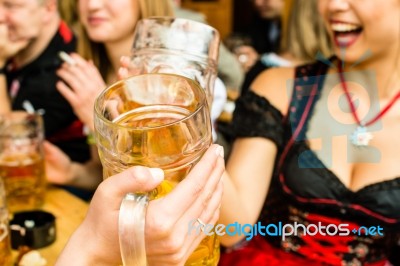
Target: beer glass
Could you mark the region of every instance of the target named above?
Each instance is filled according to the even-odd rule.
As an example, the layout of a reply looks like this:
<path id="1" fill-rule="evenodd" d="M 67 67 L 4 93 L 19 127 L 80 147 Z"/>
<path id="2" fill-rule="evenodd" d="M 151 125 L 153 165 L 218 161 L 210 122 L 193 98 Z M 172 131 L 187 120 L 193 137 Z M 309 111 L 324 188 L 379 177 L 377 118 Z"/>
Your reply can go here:
<path id="1" fill-rule="evenodd" d="M 103 167 L 104 179 L 135 165 L 163 168 L 165 175 L 165 180 L 152 192 L 148 195 L 140 194 L 128 194 L 123 201 L 120 211 L 120 245 L 124 265 L 146 265 L 146 260 L 144 242 L 144 227 L 145 207 L 148 199 L 152 199 L 164 196 L 172 190 L 188 173 L 204 153 L 211 143 L 211 122 L 205 93 L 198 83 L 185 77 L 171 74 L 159 74 L 155 73 L 133 76 L 112 85 L 100 94 L 95 103 L 95 131 L 100 157 Z M 185 265 L 216 265 L 219 259 L 219 243 L 215 234 L 204 239 L 194 253 Z M 131 218 L 126 218 L 125 213 L 131 213 Z"/>
<path id="2" fill-rule="evenodd" d="M 44 134 L 42 117 L 37 114 L 20 111 L 15 111 L 0 117 L 0 176 L 4 181 L 6 192 L 6 198 L 9 210 L 12 212 L 27 210 L 32 210 L 40 207 L 44 201 L 46 182 L 44 165 L 43 142 Z"/>
<path id="3" fill-rule="evenodd" d="M 6 204 L 6 198 L 4 186 L 2 178 L 0 178 L 0 265 L 8 266 L 12 266 L 13 264 L 11 249 L 10 237 L 10 233 L 8 223 L 8 212 Z"/>
<path id="4" fill-rule="evenodd" d="M 208 25 L 187 19 L 167 17 L 152 17 L 143 19 L 138 22 L 135 30 L 130 67 L 131 74 L 158 73 L 171 73 L 181 75 L 197 81 L 206 92 L 210 109 L 212 104 L 214 83 L 217 73 L 217 66 L 220 38 L 217 30 Z"/>

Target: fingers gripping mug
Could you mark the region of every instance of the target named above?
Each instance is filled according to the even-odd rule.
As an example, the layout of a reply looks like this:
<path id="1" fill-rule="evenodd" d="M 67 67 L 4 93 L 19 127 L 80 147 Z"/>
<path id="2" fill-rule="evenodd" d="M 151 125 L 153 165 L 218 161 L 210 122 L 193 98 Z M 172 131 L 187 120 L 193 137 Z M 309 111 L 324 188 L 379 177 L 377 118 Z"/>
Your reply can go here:
<path id="1" fill-rule="evenodd" d="M 100 94 L 95 103 L 95 120 L 96 138 L 103 167 L 103 173 L 104 179 L 135 165 L 141 165 L 164 169 L 165 179 L 151 194 L 129 194 L 123 201 L 120 212 L 120 244 L 124 265 L 146 265 L 146 257 L 144 243 L 145 208 L 147 201 L 166 195 L 185 177 L 211 144 L 211 121 L 205 92 L 196 81 L 185 77 L 172 74 L 159 74 L 155 73 L 135 76 L 120 81 L 110 86 Z M 217 265 L 219 258 L 219 243 L 215 234 L 205 238 L 194 252 L 185 265 Z M 122 215 L 127 209 L 131 214 L 128 219 Z"/>

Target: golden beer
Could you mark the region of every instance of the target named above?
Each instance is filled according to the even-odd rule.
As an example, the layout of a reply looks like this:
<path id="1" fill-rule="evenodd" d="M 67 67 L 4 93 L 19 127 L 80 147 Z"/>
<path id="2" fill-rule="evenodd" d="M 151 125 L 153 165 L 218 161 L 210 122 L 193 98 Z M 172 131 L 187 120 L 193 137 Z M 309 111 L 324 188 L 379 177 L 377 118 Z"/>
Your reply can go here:
<path id="1" fill-rule="evenodd" d="M 129 92 L 122 82 L 117 83 L 104 92 L 96 102 L 96 116 L 95 120 L 96 134 L 100 158 L 102 162 L 104 177 L 108 177 L 136 165 L 141 165 L 160 168 L 164 170 L 165 180 L 149 195 L 149 199 L 155 199 L 166 195 L 181 181 L 186 177 L 189 172 L 199 160 L 211 143 L 211 127 L 208 108 L 204 93 L 200 87 L 193 93 L 190 86 L 198 86 L 192 81 L 175 75 L 157 74 L 148 74 L 142 76 L 149 76 L 145 84 L 150 87 L 149 83 L 154 82 L 161 86 L 161 82 L 155 82 L 162 77 L 171 80 L 171 84 L 164 89 L 159 89 L 158 92 L 166 94 L 170 93 L 174 95 L 184 95 L 172 103 L 170 98 L 167 105 L 161 102 L 170 96 L 155 95 L 151 100 L 159 98 L 159 102 L 145 103 L 148 99 L 128 97 L 134 95 L 142 95 L 145 93 L 139 91 Z M 205 238 L 184 265 L 217 265 L 219 258 L 219 245 L 218 238 L 215 234 Z M 98 108 L 100 104 L 107 107 L 103 111 L 104 118 L 98 119 Z M 140 79 L 147 79 L 141 76 L 133 78 Z M 179 85 L 182 80 L 187 82 Z M 186 102 L 182 99 L 191 99 Z M 197 95 L 199 90 L 202 95 Z M 110 99 L 107 103 L 104 99 Z M 153 95 L 158 93 L 154 90 Z"/>
<path id="2" fill-rule="evenodd" d="M 4 187 L 3 180 L 4 179 L 0 178 L 0 265 L 5 266 L 12 266 L 13 264 L 11 249 L 10 237 L 10 233 L 8 223 L 8 212 L 5 199 L 5 191 Z"/>
<path id="3" fill-rule="evenodd" d="M 8 209 L 12 212 L 36 209 L 42 205 L 44 201 L 45 185 L 45 177 L 43 147 L 42 146 L 44 136 L 43 121 L 40 115 L 21 111 L 15 111 L 10 113 L 0 116 L 0 176 L 4 182 Z"/>
<path id="4" fill-rule="evenodd" d="M 106 177 L 116 174 L 120 168 L 128 168 L 135 165 L 145 165 L 151 167 L 158 167 L 163 169 L 165 173 L 165 179 L 151 194 L 150 198 L 155 199 L 164 196 L 168 193 L 183 179 L 184 179 L 193 166 L 197 163 L 210 144 L 211 139 L 203 143 L 199 149 L 189 150 L 184 149 L 188 140 L 188 135 L 196 134 L 198 129 L 192 128 L 187 125 L 176 124 L 166 127 L 162 126 L 171 124 L 182 119 L 191 113 L 184 108 L 169 106 L 152 106 L 151 108 L 145 107 L 137 108 L 132 112 L 125 113 L 113 121 L 116 124 L 130 128 L 153 127 L 159 127 L 157 130 L 143 131 L 138 130 L 125 135 L 121 134 L 117 140 L 118 149 L 122 151 L 125 159 L 123 162 L 117 162 L 114 157 L 100 149 L 100 154 L 102 161 L 107 162 L 103 168 Z M 214 235 L 205 238 L 191 256 L 185 265 L 215 265 L 219 258 L 219 247 L 217 237 Z M 125 147 L 129 147 L 129 151 L 126 151 Z"/>
<path id="5" fill-rule="evenodd" d="M 24 210 L 30 210 L 38 208 L 43 204 L 44 200 L 46 180 L 45 179 L 44 161 L 41 155 L 35 154 L 28 155 L 26 154 L 16 154 L 14 155 L 0 156 L 0 177 L 3 178 L 6 190 L 6 199 L 9 211 L 14 212 Z"/>
<path id="6" fill-rule="evenodd" d="M 10 236 L 7 226 L 4 224 L 0 224 L 0 265 L 5 266 L 12 266 L 13 264 L 13 260 L 11 251 Z"/>

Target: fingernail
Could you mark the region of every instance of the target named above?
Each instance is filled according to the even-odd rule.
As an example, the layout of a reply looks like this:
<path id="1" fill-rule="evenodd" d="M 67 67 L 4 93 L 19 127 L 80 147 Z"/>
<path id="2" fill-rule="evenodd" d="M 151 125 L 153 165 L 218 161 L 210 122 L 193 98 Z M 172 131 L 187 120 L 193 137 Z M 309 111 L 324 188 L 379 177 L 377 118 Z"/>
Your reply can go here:
<path id="1" fill-rule="evenodd" d="M 164 178 L 164 173 L 162 169 L 158 168 L 149 168 L 149 170 L 151 174 L 156 181 L 161 182 Z"/>
<path id="2" fill-rule="evenodd" d="M 219 144 L 215 150 L 216 155 L 221 157 L 224 158 L 224 148 L 221 146 Z"/>

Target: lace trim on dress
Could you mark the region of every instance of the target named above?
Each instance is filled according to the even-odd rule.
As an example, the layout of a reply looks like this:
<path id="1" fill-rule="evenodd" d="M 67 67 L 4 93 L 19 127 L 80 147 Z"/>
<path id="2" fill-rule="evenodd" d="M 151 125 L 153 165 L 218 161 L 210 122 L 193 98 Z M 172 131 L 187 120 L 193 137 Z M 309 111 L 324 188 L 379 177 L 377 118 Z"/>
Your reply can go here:
<path id="1" fill-rule="evenodd" d="M 284 137 L 283 114 L 273 106 L 270 103 L 267 99 L 249 90 L 243 97 L 240 97 L 236 103 L 233 119 L 233 132 L 235 137 L 263 137 L 271 140 L 279 147 L 283 146 Z"/>

